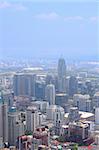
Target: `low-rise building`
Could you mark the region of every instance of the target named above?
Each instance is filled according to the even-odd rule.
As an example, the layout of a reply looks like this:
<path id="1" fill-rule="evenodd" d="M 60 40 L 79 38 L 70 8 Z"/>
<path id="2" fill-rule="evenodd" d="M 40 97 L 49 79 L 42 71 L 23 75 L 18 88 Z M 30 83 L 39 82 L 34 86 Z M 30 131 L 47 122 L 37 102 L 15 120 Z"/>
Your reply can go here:
<path id="1" fill-rule="evenodd" d="M 80 122 L 72 122 L 74 123 L 69 123 L 68 133 L 68 137 L 72 140 L 71 141 L 79 142 L 84 140 L 88 138 L 88 134 L 89 126 L 88 124 L 84 124 Z"/>

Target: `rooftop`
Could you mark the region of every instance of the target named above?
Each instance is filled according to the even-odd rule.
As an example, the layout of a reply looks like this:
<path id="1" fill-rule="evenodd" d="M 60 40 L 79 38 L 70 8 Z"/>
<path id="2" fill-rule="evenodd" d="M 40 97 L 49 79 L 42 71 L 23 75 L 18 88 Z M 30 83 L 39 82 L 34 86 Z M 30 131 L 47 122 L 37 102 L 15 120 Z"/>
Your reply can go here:
<path id="1" fill-rule="evenodd" d="M 80 117 L 81 119 L 85 119 L 91 117 L 95 116 L 94 115 L 94 114 L 89 112 L 79 111 L 79 113 L 81 116 Z M 69 113 L 65 113 L 65 116 L 63 117 L 68 118 Z"/>
<path id="2" fill-rule="evenodd" d="M 87 94 L 84 95 L 80 94 L 75 94 L 74 97 L 75 98 L 88 99 L 91 97 Z"/>
<path id="3" fill-rule="evenodd" d="M 96 92 L 94 95 L 94 97 L 99 97 L 99 92 Z"/>
<path id="4" fill-rule="evenodd" d="M 63 93 L 60 93 L 56 94 L 56 96 L 67 96 L 67 94 Z"/>

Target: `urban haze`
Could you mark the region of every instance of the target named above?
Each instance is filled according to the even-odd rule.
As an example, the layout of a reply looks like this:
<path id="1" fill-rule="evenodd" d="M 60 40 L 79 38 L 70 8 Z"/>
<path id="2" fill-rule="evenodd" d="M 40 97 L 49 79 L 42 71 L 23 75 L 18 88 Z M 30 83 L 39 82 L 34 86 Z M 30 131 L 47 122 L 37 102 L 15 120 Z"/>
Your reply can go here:
<path id="1" fill-rule="evenodd" d="M 0 0 L 0 150 L 99 150 L 99 47 L 98 43 L 99 39 L 99 4 L 98 0 L 52 0 Z"/>

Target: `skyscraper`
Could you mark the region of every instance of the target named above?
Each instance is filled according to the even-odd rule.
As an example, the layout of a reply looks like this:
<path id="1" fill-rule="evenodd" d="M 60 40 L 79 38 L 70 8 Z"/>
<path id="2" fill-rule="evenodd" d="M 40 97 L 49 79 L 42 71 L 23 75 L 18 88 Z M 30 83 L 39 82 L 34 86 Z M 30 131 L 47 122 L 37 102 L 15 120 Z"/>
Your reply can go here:
<path id="1" fill-rule="evenodd" d="M 2 113 L 2 103 L 1 92 L 0 95 L 0 138 L 3 138 L 3 119 L 2 116 L 3 118 Z"/>
<path id="2" fill-rule="evenodd" d="M 39 113 L 36 107 L 32 106 L 30 106 L 27 108 L 26 115 L 26 130 L 29 131 L 33 131 L 31 132 L 35 131 L 35 130 L 39 124 Z"/>
<path id="3" fill-rule="evenodd" d="M 3 96 L 0 92 L 0 138 L 4 139 L 3 140 L 3 142 L 8 142 L 8 107 L 7 102 L 4 101 Z"/>
<path id="4" fill-rule="evenodd" d="M 48 101 L 50 105 L 54 105 L 55 103 L 55 86 L 53 84 L 49 84 L 46 86 L 45 93 L 45 100 L 47 100 Z"/>
<path id="5" fill-rule="evenodd" d="M 69 96 L 73 97 L 74 94 L 77 94 L 77 83 L 78 85 L 77 80 L 75 76 L 71 76 L 69 80 Z"/>
<path id="6" fill-rule="evenodd" d="M 46 87 L 45 82 L 39 81 L 37 81 L 35 85 L 35 95 L 37 99 L 44 99 L 45 97 L 45 85 Z"/>
<path id="7" fill-rule="evenodd" d="M 61 92 L 66 92 L 66 67 L 65 60 L 62 58 L 60 58 L 58 62 L 58 91 Z"/>
<path id="8" fill-rule="evenodd" d="M 24 125 L 22 121 L 18 119 L 21 117 L 20 116 L 19 112 L 17 112 L 15 107 L 11 107 L 8 114 L 8 141 L 11 146 L 15 146 L 16 145 L 16 141 L 17 137 L 24 135 Z"/>
<path id="9" fill-rule="evenodd" d="M 18 96 L 23 95 L 35 97 L 35 86 L 36 76 L 33 74 L 16 74 L 14 77 L 13 83 L 13 87 L 15 96 Z"/>

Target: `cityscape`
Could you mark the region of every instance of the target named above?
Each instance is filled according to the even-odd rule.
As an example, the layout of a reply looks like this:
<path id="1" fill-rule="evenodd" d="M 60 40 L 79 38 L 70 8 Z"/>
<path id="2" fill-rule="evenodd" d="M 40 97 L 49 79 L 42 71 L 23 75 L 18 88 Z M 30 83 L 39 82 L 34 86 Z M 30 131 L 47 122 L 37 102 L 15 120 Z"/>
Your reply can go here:
<path id="1" fill-rule="evenodd" d="M 99 17 L 97 12 L 99 3 L 97 1 L 81 2 L 67 2 L 63 1 L 63 2 L 37 1 L 17 1 L 7 0 L 5 1 L 1 0 L 0 3 L 0 27 L 0 150 L 99 150 L 99 60 L 98 37 L 98 25 Z"/>

